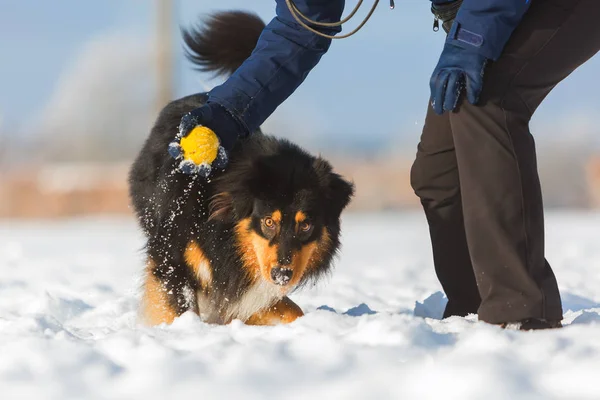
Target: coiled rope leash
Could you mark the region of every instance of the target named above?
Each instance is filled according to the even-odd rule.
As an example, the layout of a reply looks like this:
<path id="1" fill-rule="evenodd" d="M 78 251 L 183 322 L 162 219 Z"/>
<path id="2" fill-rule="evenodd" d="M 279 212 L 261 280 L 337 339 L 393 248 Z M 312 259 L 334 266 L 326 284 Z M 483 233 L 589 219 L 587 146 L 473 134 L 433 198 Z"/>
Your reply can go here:
<path id="1" fill-rule="evenodd" d="M 341 39 L 349 37 L 355 34 L 363 27 L 373 14 L 380 0 L 374 0 L 374 3 L 368 14 L 360 24 L 352 31 L 347 34 L 338 36 L 324 34 L 311 27 L 306 23 L 320 27 L 338 27 L 349 21 L 356 13 L 360 8 L 364 0 L 359 0 L 352 12 L 345 18 L 339 22 L 325 23 L 312 20 L 305 15 L 298 9 L 293 0 L 285 0 L 291 14 L 300 25 L 311 32 L 323 37 L 330 39 Z M 390 0 L 390 9 L 394 9 L 395 5 L 394 0 Z"/>

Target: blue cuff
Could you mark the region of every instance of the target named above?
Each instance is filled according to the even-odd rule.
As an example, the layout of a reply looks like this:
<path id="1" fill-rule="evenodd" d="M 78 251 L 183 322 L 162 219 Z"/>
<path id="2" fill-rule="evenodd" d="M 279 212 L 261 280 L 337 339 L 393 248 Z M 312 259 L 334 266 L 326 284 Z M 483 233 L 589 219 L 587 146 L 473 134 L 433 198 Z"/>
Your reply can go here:
<path id="1" fill-rule="evenodd" d="M 473 29 L 473 30 L 463 27 L 459 21 L 455 20 L 446 38 L 446 43 L 448 43 L 461 48 L 475 52 L 489 59 L 494 59 L 493 45 L 486 40 L 482 34 L 478 33 L 480 30 Z"/>
<path id="2" fill-rule="evenodd" d="M 448 34 L 448 39 L 461 43 L 468 48 L 480 48 L 484 45 L 484 40 L 483 36 L 479 34 L 466 29 L 461 26 L 460 23 L 454 22 Z"/>

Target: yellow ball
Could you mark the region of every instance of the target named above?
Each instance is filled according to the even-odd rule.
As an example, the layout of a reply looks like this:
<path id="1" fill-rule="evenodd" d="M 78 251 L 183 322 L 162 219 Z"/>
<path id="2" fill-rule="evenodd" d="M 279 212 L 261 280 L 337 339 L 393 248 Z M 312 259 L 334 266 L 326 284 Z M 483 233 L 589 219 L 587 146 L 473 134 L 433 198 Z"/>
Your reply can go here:
<path id="1" fill-rule="evenodd" d="M 202 126 L 197 126 L 185 137 L 181 139 L 180 144 L 183 151 L 184 160 L 185 159 L 193 161 L 196 165 L 207 164 L 211 164 L 216 158 L 218 154 L 219 140 L 216 134 L 209 128 Z"/>

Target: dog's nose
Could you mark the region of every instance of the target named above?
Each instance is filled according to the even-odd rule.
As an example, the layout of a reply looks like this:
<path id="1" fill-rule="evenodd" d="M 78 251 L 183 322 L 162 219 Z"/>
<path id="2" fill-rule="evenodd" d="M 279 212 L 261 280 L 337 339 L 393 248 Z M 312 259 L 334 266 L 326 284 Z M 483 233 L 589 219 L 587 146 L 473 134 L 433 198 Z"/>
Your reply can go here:
<path id="1" fill-rule="evenodd" d="M 291 279 L 293 274 L 293 270 L 288 268 L 276 267 L 275 267 L 271 269 L 271 277 L 274 283 L 275 283 L 282 286 L 286 285 Z"/>

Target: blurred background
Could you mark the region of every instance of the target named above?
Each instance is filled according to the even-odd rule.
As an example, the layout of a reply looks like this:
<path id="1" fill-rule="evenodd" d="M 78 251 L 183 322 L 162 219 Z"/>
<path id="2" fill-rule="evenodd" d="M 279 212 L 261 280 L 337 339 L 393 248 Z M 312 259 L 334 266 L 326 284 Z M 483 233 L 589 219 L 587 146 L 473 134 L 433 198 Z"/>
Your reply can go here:
<path id="1" fill-rule="evenodd" d="M 274 0 L 245 1 L 241 0 L 125 0 L 79 1 L 2 0 L 0 6 L 0 218 L 52 218 L 99 214 L 130 215 L 126 178 L 130 164 L 146 138 L 160 108 L 173 98 L 208 90 L 222 80 L 193 71 L 183 54 L 179 28 L 199 23 L 203 15 L 219 10 L 241 9 L 254 11 L 267 21 L 274 17 Z M 338 170 L 357 184 L 357 196 L 351 208 L 372 211 L 418 207 L 418 202 L 409 185 L 409 171 L 421 131 L 429 95 L 428 80 L 443 44 L 443 32 L 433 33 L 428 0 L 400 0 L 391 12 L 384 0 L 366 27 L 351 39 L 337 41 L 303 85 L 264 125 L 264 131 L 296 141 L 310 151 L 330 158 Z M 535 115 L 531 126 L 538 145 L 539 162 L 546 207 L 589 209 L 600 207 L 600 127 L 594 120 L 600 101 L 600 57 L 595 57 L 555 89 Z M 346 13 L 356 2 L 348 1 Z M 356 19 L 365 15 L 368 4 Z"/>

